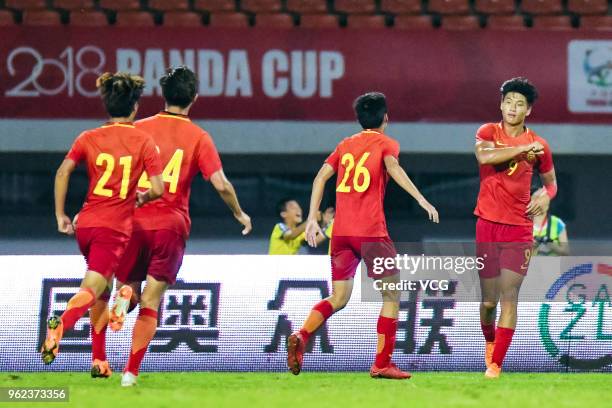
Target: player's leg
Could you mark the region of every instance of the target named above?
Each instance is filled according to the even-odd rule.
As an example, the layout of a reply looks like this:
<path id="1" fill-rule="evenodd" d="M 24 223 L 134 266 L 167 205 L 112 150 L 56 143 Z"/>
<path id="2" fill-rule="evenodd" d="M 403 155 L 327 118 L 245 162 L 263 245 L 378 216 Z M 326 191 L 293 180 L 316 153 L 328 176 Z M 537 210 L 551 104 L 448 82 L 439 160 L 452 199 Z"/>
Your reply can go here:
<path id="1" fill-rule="evenodd" d="M 312 308 L 303 325 L 300 330 L 292 334 L 287 340 L 287 362 L 289 370 L 296 376 L 300 373 L 303 362 L 303 356 L 305 349 L 313 334 L 336 312 L 345 307 L 349 300 L 352 293 L 354 280 L 352 278 L 345 280 L 336 280 L 332 281 L 332 294 L 319 302 Z"/>
<path id="2" fill-rule="evenodd" d="M 400 275 L 394 264 L 393 268 L 385 269 L 382 274 L 374 274 L 374 259 L 379 258 L 395 259 L 397 254 L 393 243 L 387 236 L 371 242 L 361 244 L 361 252 L 367 268 L 368 276 L 381 281 L 380 291 L 383 302 L 377 324 L 377 348 L 375 361 L 370 370 L 370 376 L 374 378 L 407 379 L 411 377 L 410 373 L 400 370 L 391 360 L 395 345 L 398 322 L 399 306 L 401 292 L 395 289 L 400 280 Z"/>
<path id="3" fill-rule="evenodd" d="M 511 343 L 514 332 L 516 327 L 519 291 L 524 278 L 524 276 L 506 268 L 502 269 L 499 283 L 500 291 L 500 301 L 501 311 L 495 335 L 496 340 L 492 358 L 492 363 L 487 370 L 486 375 L 490 378 L 494 378 L 499 377 L 504 359 Z"/>
<path id="4" fill-rule="evenodd" d="M 91 376 L 94 378 L 107 378 L 111 376 L 112 372 L 107 361 L 105 345 L 106 343 L 106 330 L 108 325 L 109 317 L 108 302 L 110 298 L 111 288 L 109 284 L 94 304 L 89 310 L 92 342 L 92 361 Z"/>
<path id="5" fill-rule="evenodd" d="M 495 322 L 497 314 L 497 305 L 499 301 L 499 295 L 498 278 L 500 274 L 499 253 L 499 245 L 497 241 L 503 238 L 503 231 L 499 232 L 499 225 L 479 218 L 476 224 L 476 255 L 483 262 L 483 267 L 479 272 L 479 277 L 481 292 L 480 315 L 481 330 L 485 339 L 485 364 L 487 368 L 490 365 L 495 344 Z"/>
<path id="6" fill-rule="evenodd" d="M 480 309 L 480 317 L 481 329 L 485 339 L 485 364 L 487 368 L 492 363 L 492 357 L 495 345 L 495 327 L 497 312 L 497 305 L 499 301 L 499 277 L 488 278 L 480 277 L 481 298 Z"/>
<path id="7" fill-rule="evenodd" d="M 132 341 L 129 359 L 125 367 L 121 382 L 122 386 L 135 386 L 141 363 L 149 344 L 154 337 L 157 327 L 158 310 L 164 293 L 168 286 L 174 284 L 182 263 L 185 246 L 185 238 L 172 230 L 158 230 L 156 231 L 147 231 L 146 248 L 150 249 L 151 256 L 149 260 L 145 286 L 140 298 L 140 308 L 138 317 L 132 333 Z"/>
<path id="8" fill-rule="evenodd" d="M 101 274 L 92 270 L 88 270 L 81 284 L 80 289 L 68 302 L 67 307 L 63 314 L 59 317 L 55 316 L 51 316 L 47 323 L 47 333 L 46 338 L 41 348 L 41 355 L 42 359 L 45 364 L 51 364 L 58 355 L 60 342 L 65 332 L 72 329 L 76 323 L 95 303 L 97 299 L 104 291 L 108 284 L 107 279 Z"/>
<path id="9" fill-rule="evenodd" d="M 140 309 L 132 334 L 132 341 L 129 358 L 124 370 L 124 374 L 122 378 L 122 386 L 130 386 L 135 385 L 141 363 L 144 357 L 149 344 L 154 337 L 157 327 L 158 310 L 163 295 L 168 286 L 168 282 L 160 281 L 149 275 L 147 278 L 146 284 L 141 296 Z"/>
<path id="10" fill-rule="evenodd" d="M 333 236 L 331 244 L 332 295 L 318 302 L 311 310 L 301 329 L 288 337 L 287 342 L 287 364 L 290 371 L 296 376 L 300 373 L 303 361 L 304 350 L 313 333 L 334 313 L 345 307 L 350 298 L 353 288 L 353 280 L 360 258 L 351 245 L 351 237 Z"/>
<path id="11" fill-rule="evenodd" d="M 73 328 L 76 323 L 89 309 L 106 289 L 114 273 L 130 238 L 123 233 L 107 228 L 77 228 L 77 240 L 80 248 L 87 261 L 88 269 L 81 283 L 79 292 L 68 301 L 67 308 L 60 317 L 52 316 L 47 323 L 47 336 L 41 348 L 42 359 L 45 364 L 49 364 L 54 361 L 59 351 L 59 345 L 64 333 Z"/>
<path id="12" fill-rule="evenodd" d="M 148 231 L 136 230 L 132 234 L 115 274 L 117 291 L 113 305 L 110 311 L 110 326 L 113 331 L 118 331 L 122 328 L 126 315 L 137 306 L 142 282 L 146 279 L 146 275 L 151 255 L 151 252 L 148 245 L 148 235 L 152 232 Z"/>

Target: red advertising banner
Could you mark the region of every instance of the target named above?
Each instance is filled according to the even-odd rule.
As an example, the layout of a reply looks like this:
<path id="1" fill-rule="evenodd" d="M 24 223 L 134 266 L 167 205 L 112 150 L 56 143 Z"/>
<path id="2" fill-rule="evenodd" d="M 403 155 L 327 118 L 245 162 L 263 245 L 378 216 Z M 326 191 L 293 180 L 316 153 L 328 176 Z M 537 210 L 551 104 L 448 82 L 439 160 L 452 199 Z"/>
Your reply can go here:
<path id="1" fill-rule="evenodd" d="M 96 76 L 105 71 L 127 70 L 143 76 L 148 84 L 141 103 L 141 115 L 151 114 L 162 107 L 161 91 L 158 82 L 167 66 L 183 64 L 190 66 L 199 75 L 199 100 L 192 113 L 194 118 L 221 119 L 293 120 L 353 120 L 352 101 L 359 94 L 372 90 L 384 92 L 389 99 L 390 117 L 393 121 L 465 122 L 495 121 L 499 116 L 499 88 L 503 80 L 516 76 L 527 76 L 537 85 L 541 96 L 533 111 L 531 121 L 558 123 L 608 123 L 612 118 L 612 33 L 526 31 L 522 32 L 449 32 L 440 30 L 432 32 L 323 30 L 261 30 L 167 29 L 159 27 L 152 29 L 126 29 L 22 28 L 0 29 L 0 108 L 5 118 L 101 118 L 105 115 L 94 86 Z"/>

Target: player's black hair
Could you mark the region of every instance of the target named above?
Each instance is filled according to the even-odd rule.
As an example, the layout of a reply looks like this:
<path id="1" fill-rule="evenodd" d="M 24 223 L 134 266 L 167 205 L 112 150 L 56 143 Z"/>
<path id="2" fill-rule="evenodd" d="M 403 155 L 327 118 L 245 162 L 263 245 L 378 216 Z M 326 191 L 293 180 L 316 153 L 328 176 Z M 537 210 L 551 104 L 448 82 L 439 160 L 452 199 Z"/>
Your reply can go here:
<path id="1" fill-rule="evenodd" d="M 373 129 L 378 128 L 382 125 L 387 109 L 386 99 L 385 95 L 379 92 L 370 92 L 360 96 L 354 101 L 353 105 L 359 124 L 365 129 Z"/>
<path id="2" fill-rule="evenodd" d="M 276 211 L 279 216 L 284 210 L 285 212 L 287 208 L 287 204 L 291 201 L 297 201 L 293 198 L 288 197 L 284 197 L 284 198 L 278 201 L 276 205 Z"/>
<path id="3" fill-rule="evenodd" d="M 523 77 L 518 77 L 507 80 L 503 83 L 500 89 L 502 96 L 502 101 L 508 93 L 513 92 L 519 93 L 525 97 L 529 106 L 533 105 L 538 97 L 538 92 L 536 88 L 527 78 Z"/>
<path id="4" fill-rule="evenodd" d="M 134 110 L 135 105 L 138 101 L 144 89 L 144 79 L 138 76 L 123 72 L 118 72 L 114 74 L 107 72 L 97 78 L 96 86 L 102 97 L 107 113 L 112 117 L 127 117 L 131 115 Z"/>
<path id="5" fill-rule="evenodd" d="M 192 103 L 197 93 L 198 85 L 198 80 L 194 72 L 185 66 L 181 66 L 174 68 L 169 68 L 159 82 L 162 88 L 162 93 L 168 105 L 177 106 L 184 109 Z"/>

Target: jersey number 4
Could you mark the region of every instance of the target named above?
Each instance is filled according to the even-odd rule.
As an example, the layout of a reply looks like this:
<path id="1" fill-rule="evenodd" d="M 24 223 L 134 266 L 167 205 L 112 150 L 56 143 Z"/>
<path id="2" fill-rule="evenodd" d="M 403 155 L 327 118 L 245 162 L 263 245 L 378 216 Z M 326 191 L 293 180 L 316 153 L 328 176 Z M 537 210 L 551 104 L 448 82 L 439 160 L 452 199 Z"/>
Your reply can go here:
<path id="1" fill-rule="evenodd" d="M 176 194 L 184 153 L 183 149 L 177 149 L 165 167 L 162 174 L 163 182 L 169 184 L 168 192 L 172 194 Z M 152 187 L 145 170 L 141 176 L 138 183 L 138 187 L 141 188 L 148 189 Z"/>
<path id="2" fill-rule="evenodd" d="M 339 192 L 347 193 L 351 192 L 351 186 L 347 185 L 347 181 L 351 177 L 351 173 L 354 167 L 356 169 L 352 179 L 352 187 L 355 191 L 360 193 L 366 191 L 370 184 L 370 174 L 368 169 L 364 165 L 370 154 L 370 152 L 365 152 L 358 160 L 355 167 L 355 157 L 350 153 L 345 153 L 341 159 L 341 164 L 345 169 L 343 177 L 341 181 L 338 185 L 336 191 Z"/>

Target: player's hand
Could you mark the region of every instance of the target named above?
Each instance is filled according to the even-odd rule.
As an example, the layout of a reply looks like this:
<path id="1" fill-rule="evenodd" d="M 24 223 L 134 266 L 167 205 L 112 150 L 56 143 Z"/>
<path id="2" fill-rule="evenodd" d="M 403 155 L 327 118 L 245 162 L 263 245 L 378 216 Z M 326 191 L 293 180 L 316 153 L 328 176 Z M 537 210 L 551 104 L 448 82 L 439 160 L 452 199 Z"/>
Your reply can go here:
<path id="1" fill-rule="evenodd" d="M 526 210 L 526 214 L 531 218 L 535 216 L 541 215 L 545 214 L 548 210 L 550 203 L 550 198 L 547 193 L 545 189 L 540 189 L 533 194 L 529 203 Z"/>
<path id="2" fill-rule="evenodd" d="M 429 220 L 434 222 L 435 223 L 439 223 L 439 215 L 435 207 L 429 203 L 426 199 L 422 198 L 424 199 L 419 200 L 419 204 L 428 214 Z"/>
<path id="3" fill-rule="evenodd" d="M 73 235 L 74 233 L 74 227 L 71 220 L 66 214 L 61 214 L 63 215 L 57 215 L 56 218 L 57 219 L 58 231 L 61 233 L 69 235 Z"/>
<path id="4" fill-rule="evenodd" d="M 149 201 L 149 197 L 148 190 L 144 192 L 138 191 L 136 193 L 136 206 L 140 208 L 141 207 Z"/>
<path id="5" fill-rule="evenodd" d="M 237 221 L 245 227 L 242 231 L 242 235 L 246 235 L 250 233 L 252 229 L 252 225 L 251 218 L 244 212 L 239 213 L 241 214 L 235 215 L 234 215 Z"/>
<path id="6" fill-rule="evenodd" d="M 544 152 L 544 146 L 539 141 L 535 141 L 535 142 L 528 144 L 525 153 L 532 152 L 536 154 L 543 154 Z"/>
<path id="7" fill-rule="evenodd" d="M 317 247 L 317 237 L 319 234 L 323 234 L 319 225 L 317 221 L 309 218 L 307 221 L 305 231 L 307 243 L 312 247 Z"/>

